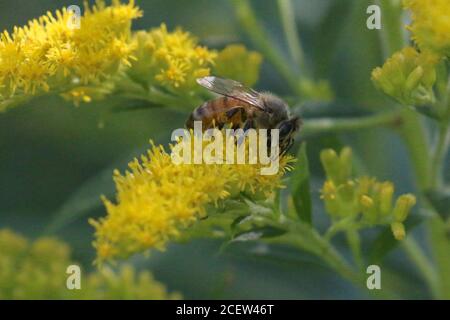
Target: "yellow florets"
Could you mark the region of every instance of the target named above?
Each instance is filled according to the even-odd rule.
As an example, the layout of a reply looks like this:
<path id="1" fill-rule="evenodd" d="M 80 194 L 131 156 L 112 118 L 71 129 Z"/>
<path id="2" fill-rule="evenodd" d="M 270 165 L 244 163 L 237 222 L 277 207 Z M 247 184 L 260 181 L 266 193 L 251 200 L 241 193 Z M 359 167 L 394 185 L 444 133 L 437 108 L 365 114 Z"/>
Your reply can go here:
<path id="1" fill-rule="evenodd" d="M 105 269 L 87 274 L 81 273 L 81 290 L 70 290 L 65 286 L 68 275 L 66 271 L 68 266 L 74 264 L 70 257 L 70 249 L 66 244 L 53 238 L 40 238 L 31 243 L 23 237 L 7 229 L 2 229 L 0 233 L 0 299 L 130 299 L 180 299 L 180 294 L 169 294 L 161 283 L 155 281 L 149 272 L 142 272 L 137 274 L 131 266 L 123 266 L 117 274 L 110 269 Z"/>
<path id="2" fill-rule="evenodd" d="M 104 199 L 108 215 L 97 221 L 91 219 L 90 223 L 96 228 L 96 238 L 94 245 L 97 250 L 98 261 L 116 258 L 124 258 L 135 253 L 145 251 L 152 248 L 163 249 L 168 241 L 177 238 L 182 230 L 206 215 L 206 205 L 214 204 L 240 192 L 246 192 L 250 194 L 263 193 L 267 195 L 276 188 L 282 187 L 280 178 L 288 167 L 287 163 L 292 159 L 285 157 L 281 159 L 279 172 L 275 175 L 260 175 L 261 165 L 243 164 L 238 165 L 226 164 L 197 164 L 175 164 L 172 160 L 171 155 L 165 152 L 161 146 L 153 146 L 146 155 L 142 156 L 140 161 L 136 159 L 129 164 L 129 170 L 123 175 L 116 171 L 114 175 L 117 191 L 115 203 Z M 182 140 L 179 144 L 186 143 Z"/>
<path id="3" fill-rule="evenodd" d="M 189 33 L 179 29 L 172 32 L 168 31 L 166 25 L 164 23 L 158 28 L 153 29 L 147 32 L 143 31 L 137 32 L 134 37 L 137 49 L 133 54 L 137 57 L 137 61 L 133 62 L 130 73 L 151 84 L 155 84 L 163 87 L 169 90 L 188 90 L 193 88 L 196 84 L 195 79 L 201 77 L 209 75 L 210 69 L 217 54 L 213 51 L 199 45 L 197 39 Z"/>
<path id="4" fill-rule="evenodd" d="M 142 14 L 135 6 L 133 1 L 123 5 L 118 0 L 113 1 L 111 6 L 106 6 L 104 2 L 99 0 L 91 9 L 86 5 L 85 14 L 81 17 L 79 28 L 71 27 L 69 23 L 73 13 L 63 9 L 53 14 L 49 12 L 40 18 L 30 21 L 25 27 L 15 27 L 12 33 L 5 31 L 0 35 L 0 110 L 9 106 L 14 97 L 28 96 L 53 90 L 59 93 L 74 87 L 79 83 L 85 84 L 104 80 L 117 71 L 121 65 L 130 63 L 132 47 L 128 40 L 130 36 L 131 21 Z"/>
<path id="5" fill-rule="evenodd" d="M 404 6 L 412 11 L 412 23 L 409 27 L 413 34 L 414 41 L 419 45 L 420 49 L 425 50 L 427 49 L 448 57 L 450 56 L 450 2 L 447 0 L 404 0 Z"/>

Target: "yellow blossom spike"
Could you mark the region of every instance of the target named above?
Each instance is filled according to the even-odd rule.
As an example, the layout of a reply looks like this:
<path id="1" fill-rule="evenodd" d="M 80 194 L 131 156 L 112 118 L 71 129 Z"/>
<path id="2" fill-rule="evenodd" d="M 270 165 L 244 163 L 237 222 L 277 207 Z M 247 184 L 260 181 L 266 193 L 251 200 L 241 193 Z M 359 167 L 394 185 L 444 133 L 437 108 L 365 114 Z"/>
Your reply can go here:
<path id="1" fill-rule="evenodd" d="M 177 164 L 173 162 L 170 154 L 165 151 L 163 147 L 153 145 L 146 155 L 141 156 L 140 161 L 136 159 L 129 164 L 129 170 L 122 174 L 115 172 L 114 176 L 117 192 L 115 203 L 103 198 L 108 216 L 89 222 L 96 228 L 94 246 L 97 250 L 97 261 L 100 262 L 111 259 L 128 257 L 133 254 L 155 248 L 162 250 L 168 241 L 178 238 L 183 230 L 194 223 L 200 218 L 206 216 L 206 206 L 215 204 L 219 201 L 242 192 L 255 196 L 262 193 L 269 197 L 274 189 L 283 187 L 279 179 L 288 167 L 288 162 L 293 161 L 288 157 L 283 157 L 280 161 L 280 169 L 277 175 L 260 175 L 261 164 L 256 164 L 205 164 L 210 161 L 206 158 L 202 164 Z M 187 142 L 181 139 L 172 149 Z M 195 145 L 195 139 L 189 146 Z"/>
<path id="2" fill-rule="evenodd" d="M 185 91 L 197 89 L 196 78 L 206 76 L 210 74 L 210 69 L 214 63 L 217 53 L 199 45 L 197 39 L 189 33 L 181 29 L 177 29 L 170 33 L 164 23 L 159 28 L 155 28 L 148 31 L 139 31 L 134 35 L 133 40 L 135 47 L 133 54 L 137 59 L 131 62 L 131 68 L 127 71 L 132 77 L 148 84 L 162 87 L 177 94 L 181 91 Z"/>
<path id="3" fill-rule="evenodd" d="M 49 12 L 40 18 L 32 20 L 25 27 L 14 27 L 13 32 L 4 31 L 0 36 L 0 111 L 14 104 L 16 100 L 52 91 L 56 93 L 60 93 L 77 87 L 80 83 L 84 85 L 105 81 L 117 73 L 121 66 L 129 64 L 133 47 L 129 40 L 131 32 L 131 21 L 141 16 L 141 11 L 134 5 L 134 1 L 124 4 L 114 0 L 110 6 L 105 5 L 104 1 L 98 1 L 91 9 L 86 4 L 85 13 L 80 19 L 79 28 L 72 28 L 68 22 L 73 15 L 64 8 L 54 14 Z M 88 101 L 84 96 L 81 100 Z"/>
<path id="4" fill-rule="evenodd" d="M 439 54 L 450 57 L 450 2 L 447 0 L 404 0 L 404 4 L 405 8 L 410 9 L 412 14 L 412 23 L 409 27 L 413 35 L 414 40 L 422 50 L 431 50 Z"/>

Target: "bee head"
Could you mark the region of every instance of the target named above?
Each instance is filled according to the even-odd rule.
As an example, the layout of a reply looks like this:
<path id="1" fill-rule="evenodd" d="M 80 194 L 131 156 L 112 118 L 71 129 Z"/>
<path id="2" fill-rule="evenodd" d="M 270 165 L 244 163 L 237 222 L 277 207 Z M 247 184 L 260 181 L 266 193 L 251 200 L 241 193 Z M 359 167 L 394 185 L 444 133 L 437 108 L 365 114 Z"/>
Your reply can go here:
<path id="1" fill-rule="evenodd" d="M 280 139 L 283 139 L 291 135 L 297 131 L 298 131 L 300 124 L 300 118 L 296 116 L 291 118 L 287 120 L 282 121 L 278 126 Z"/>

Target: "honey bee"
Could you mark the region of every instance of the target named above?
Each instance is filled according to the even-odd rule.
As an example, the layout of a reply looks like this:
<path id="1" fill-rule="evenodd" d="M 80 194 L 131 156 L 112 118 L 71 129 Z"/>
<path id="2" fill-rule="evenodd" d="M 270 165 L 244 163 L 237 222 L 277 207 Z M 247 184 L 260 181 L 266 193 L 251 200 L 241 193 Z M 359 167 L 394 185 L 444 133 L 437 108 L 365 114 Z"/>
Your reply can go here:
<path id="1" fill-rule="evenodd" d="M 279 146 L 281 155 L 287 152 L 294 142 L 294 135 L 299 129 L 301 122 L 299 117 L 291 117 L 289 107 L 282 99 L 268 92 L 258 92 L 234 80 L 228 79 L 224 79 L 213 76 L 209 76 L 197 79 L 197 83 L 211 91 L 222 95 L 222 97 L 205 102 L 194 110 L 186 121 L 186 127 L 191 130 L 194 125 L 194 121 L 202 121 L 203 130 L 215 127 L 221 129 L 225 124 L 229 124 L 233 129 L 241 128 L 245 131 L 251 128 L 256 129 L 279 129 Z"/>

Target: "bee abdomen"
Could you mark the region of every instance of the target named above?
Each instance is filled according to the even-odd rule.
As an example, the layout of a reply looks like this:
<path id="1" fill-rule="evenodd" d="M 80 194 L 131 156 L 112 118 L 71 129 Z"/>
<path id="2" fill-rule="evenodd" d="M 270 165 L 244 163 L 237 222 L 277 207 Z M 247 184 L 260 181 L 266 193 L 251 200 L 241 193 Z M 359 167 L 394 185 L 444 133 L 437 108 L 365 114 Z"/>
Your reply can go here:
<path id="1" fill-rule="evenodd" d="M 185 124 L 188 129 L 193 129 L 194 125 L 194 121 L 201 121 L 205 120 L 208 116 L 210 112 L 209 113 L 208 106 L 209 102 L 205 102 L 200 106 L 195 109 L 194 110 L 190 115 Z"/>

